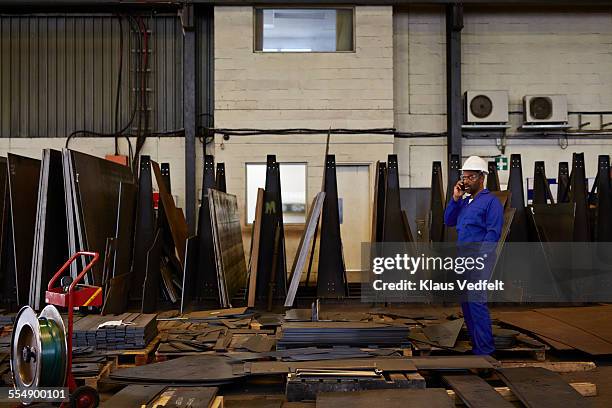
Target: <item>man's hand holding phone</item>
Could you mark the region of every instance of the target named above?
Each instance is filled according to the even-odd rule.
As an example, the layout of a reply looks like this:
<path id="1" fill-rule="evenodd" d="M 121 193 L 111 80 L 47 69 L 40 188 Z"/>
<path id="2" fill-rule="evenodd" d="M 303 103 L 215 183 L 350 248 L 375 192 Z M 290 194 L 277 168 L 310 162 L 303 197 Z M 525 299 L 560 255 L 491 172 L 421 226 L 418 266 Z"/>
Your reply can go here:
<path id="1" fill-rule="evenodd" d="M 457 201 L 463 196 L 465 191 L 465 187 L 462 181 L 460 179 L 455 185 L 453 191 L 453 201 Z"/>

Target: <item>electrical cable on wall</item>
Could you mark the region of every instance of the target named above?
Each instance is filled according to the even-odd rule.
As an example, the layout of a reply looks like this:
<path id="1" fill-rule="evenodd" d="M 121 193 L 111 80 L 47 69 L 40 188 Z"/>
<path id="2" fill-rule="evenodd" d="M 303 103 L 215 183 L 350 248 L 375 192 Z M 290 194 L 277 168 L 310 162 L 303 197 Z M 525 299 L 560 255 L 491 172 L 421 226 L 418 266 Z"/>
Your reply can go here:
<path id="1" fill-rule="evenodd" d="M 115 136 L 114 140 L 115 144 L 115 155 L 119 155 L 118 136 L 119 116 L 121 97 L 122 71 L 123 73 L 123 53 L 124 49 L 123 32 L 123 16 L 119 14 L 118 18 L 119 26 L 119 64 L 116 94 L 115 105 L 115 109 L 114 128 Z"/>
<path id="2" fill-rule="evenodd" d="M 66 139 L 65 147 L 68 148 L 71 140 L 77 136 L 110 137 L 115 138 L 115 154 L 119 154 L 118 138 L 123 137 L 128 142 L 128 164 L 136 175 L 137 159 L 148 137 L 173 136 L 184 137 L 184 129 L 154 132 L 149 131 L 149 119 L 148 114 L 149 106 L 146 92 L 148 85 L 147 73 L 150 61 L 148 57 L 150 38 L 145 20 L 139 16 L 135 17 L 131 15 L 118 15 L 120 36 L 119 43 L 119 58 L 114 118 L 114 133 L 106 133 L 83 129 L 72 132 Z M 134 76 L 128 83 L 128 87 L 135 90 L 133 97 L 132 110 L 128 122 L 119 129 L 119 118 L 122 104 L 121 89 L 123 82 L 123 69 L 124 63 L 123 56 L 125 45 L 123 23 L 123 19 L 127 20 L 132 31 L 135 35 L 135 47 L 139 52 L 134 53 Z M 135 132 L 127 132 L 135 121 L 138 114 Z M 134 150 L 130 138 L 136 138 L 136 149 Z M 208 124 L 212 124 L 212 120 Z"/>

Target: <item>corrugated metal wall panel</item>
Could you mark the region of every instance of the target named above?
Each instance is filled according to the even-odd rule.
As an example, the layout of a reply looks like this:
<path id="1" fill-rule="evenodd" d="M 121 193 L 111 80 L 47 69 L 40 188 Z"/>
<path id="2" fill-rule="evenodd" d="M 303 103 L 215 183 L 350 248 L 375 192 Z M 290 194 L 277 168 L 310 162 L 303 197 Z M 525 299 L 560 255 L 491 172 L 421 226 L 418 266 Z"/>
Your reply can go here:
<path id="1" fill-rule="evenodd" d="M 14 16 L 2 15 L 0 21 L 0 137 L 65 137 L 76 130 L 83 129 L 110 134 L 115 128 L 115 102 L 119 60 L 120 26 L 118 17 L 98 15 L 74 15 L 62 16 L 52 15 Z M 175 16 L 157 16 L 145 19 L 149 26 L 151 55 L 149 88 L 153 89 L 149 97 L 152 130 L 161 132 L 182 128 L 182 68 L 181 63 L 183 39 L 179 19 Z M 137 47 L 128 22 L 123 20 L 124 40 L 123 73 L 119 127 L 123 127 L 129 120 L 132 110 L 132 92 L 134 73 L 133 52 Z"/>
<path id="2" fill-rule="evenodd" d="M 197 106 L 199 114 L 198 126 L 214 126 L 214 121 L 212 115 L 214 111 L 214 87 L 213 83 L 214 63 L 214 55 L 213 51 L 214 43 L 214 31 L 213 27 L 214 19 L 214 8 L 209 8 L 204 10 L 197 17 L 197 39 L 198 47 L 197 66 L 198 80 L 197 89 L 198 95 Z"/>
<path id="3" fill-rule="evenodd" d="M 149 83 L 153 90 L 153 127 L 157 130 L 170 130 L 182 128 L 182 66 L 183 36 L 179 18 L 149 19 L 152 35 L 152 48 L 155 50 L 151 67 L 153 80 Z"/>

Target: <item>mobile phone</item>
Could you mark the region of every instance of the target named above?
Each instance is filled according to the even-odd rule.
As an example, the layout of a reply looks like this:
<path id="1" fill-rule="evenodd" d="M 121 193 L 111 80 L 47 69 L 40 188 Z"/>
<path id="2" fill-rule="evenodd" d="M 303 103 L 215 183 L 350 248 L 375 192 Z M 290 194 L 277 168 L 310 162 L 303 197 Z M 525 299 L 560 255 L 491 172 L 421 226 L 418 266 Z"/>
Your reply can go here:
<path id="1" fill-rule="evenodd" d="M 459 185 L 460 190 L 465 191 L 466 189 L 465 185 L 462 181 Z"/>

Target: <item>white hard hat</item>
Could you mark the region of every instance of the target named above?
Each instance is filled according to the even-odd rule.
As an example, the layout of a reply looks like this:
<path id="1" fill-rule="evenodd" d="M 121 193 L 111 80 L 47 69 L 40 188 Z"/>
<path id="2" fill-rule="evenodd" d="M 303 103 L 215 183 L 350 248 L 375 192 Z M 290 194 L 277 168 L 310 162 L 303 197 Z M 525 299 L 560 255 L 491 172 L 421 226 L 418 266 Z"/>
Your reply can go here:
<path id="1" fill-rule="evenodd" d="M 470 156 L 464 163 L 461 169 L 462 171 L 466 170 L 471 171 L 477 171 L 485 173 L 483 174 L 488 174 L 488 166 L 485 160 L 478 156 Z"/>

